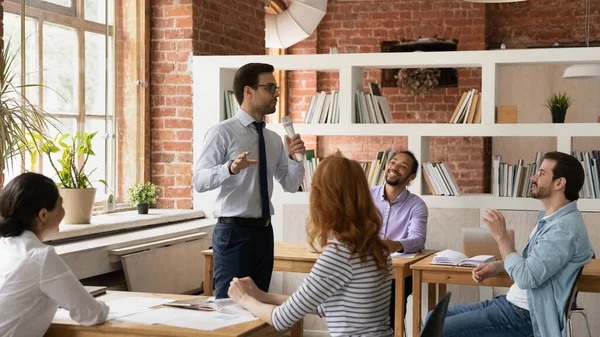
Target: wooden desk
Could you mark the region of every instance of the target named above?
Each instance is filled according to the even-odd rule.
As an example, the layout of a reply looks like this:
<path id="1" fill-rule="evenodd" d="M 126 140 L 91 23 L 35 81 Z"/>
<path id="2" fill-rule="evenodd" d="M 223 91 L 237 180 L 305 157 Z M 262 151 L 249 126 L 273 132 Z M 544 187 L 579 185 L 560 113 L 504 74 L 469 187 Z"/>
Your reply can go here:
<path id="1" fill-rule="evenodd" d="M 308 243 L 275 242 L 274 251 L 274 271 L 309 273 L 320 254 L 311 252 Z M 396 281 L 395 292 L 396 296 L 395 311 L 395 336 L 401 337 L 404 336 L 404 316 L 405 312 L 404 299 L 404 279 L 412 274 L 410 266 L 437 251 L 433 250 L 426 250 L 412 258 L 393 258 L 393 276 Z M 211 297 L 213 290 L 213 273 L 214 263 L 212 250 L 208 250 L 201 252 L 205 257 L 205 269 L 204 294 Z M 302 324 L 298 324 L 291 329 L 291 337 L 302 336 Z"/>
<path id="2" fill-rule="evenodd" d="M 49 337 L 158 337 L 207 337 L 211 336 L 222 337 L 254 337 L 265 336 L 269 337 L 280 336 L 270 325 L 259 320 L 244 323 L 212 331 L 205 331 L 162 325 L 145 325 L 127 322 L 111 320 L 99 325 L 88 327 L 81 326 L 70 320 L 61 320 L 57 319 L 52 322 L 50 327 L 44 336 Z M 194 296 L 167 294 L 137 293 L 133 292 L 114 292 L 110 291 L 105 295 L 98 297 L 100 300 L 108 301 L 131 296 L 158 297 L 177 299 L 187 299 L 199 297 Z"/>
<path id="3" fill-rule="evenodd" d="M 434 256 L 430 256 L 410 266 L 413 273 L 413 336 L 418 337 L 421 329 L 421 303 L 422 283 L 429 283 L 428 311 L 433 310 L 438 300 L 446 295 L 446 284 L 466 285 L 479 286 L 472 278 L 472 272 L 473 268 L 452 266 L 436 265 L 430 264 Z M 594 258 L 585 266 L 581 277 L 578 283 L 578 291 L 600 293 L 600 260 Z M 501 273 L 498 276 L 486 279 L 481 285 L 485 286 L 508 287 L 512 286 L 513 280 L 509 277 L 507 273 Z M 438 294 L 438 298 L 435 297 L 436 289 L 435 284 L 437 284 Z"/>

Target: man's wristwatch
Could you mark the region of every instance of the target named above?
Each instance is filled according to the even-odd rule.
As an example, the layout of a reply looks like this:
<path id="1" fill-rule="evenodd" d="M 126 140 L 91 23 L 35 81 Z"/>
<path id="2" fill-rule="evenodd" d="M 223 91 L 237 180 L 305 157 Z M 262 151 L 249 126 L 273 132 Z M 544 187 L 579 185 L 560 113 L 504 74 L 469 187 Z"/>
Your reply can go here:
<path id="1" fill-rule="evenodd" d="M 234 175 L 236 174 L 232 172 L 231 167 L 231 166 L 233 162 L 233 160 L 230 160 L 227 164 L 228 169 L 230 174 L 233 175 Z"/>

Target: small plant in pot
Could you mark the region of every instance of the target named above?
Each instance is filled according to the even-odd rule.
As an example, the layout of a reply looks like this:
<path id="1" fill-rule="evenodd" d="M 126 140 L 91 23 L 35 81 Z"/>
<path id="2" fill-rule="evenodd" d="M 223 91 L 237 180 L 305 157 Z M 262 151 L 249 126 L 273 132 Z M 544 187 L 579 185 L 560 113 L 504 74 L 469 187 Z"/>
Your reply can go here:
<path id="1" fill-rule="evenodd" d="M 51 166 L 54 170 L 59 180 L 57 184 L 62 197 L 65 210 L 65 216 L 62 223 L 69 224 L 89 224 L 91 220 L 91 216 L 96 193 L 96 189 L 92 184 L 89 178 L 96 169 L 88 173 L 85 172 L 85 167 L 88 162 L 89 157 L 95 155 L 92 148 L 92 140 L 98 132 L 90 133 L 77 133 L 71 136 L 70 134 L 59 134 L 54 139 L 44 140 L 38 135 L 34 135 L 34 141 L 41 142 L 40 151 L 48 157 Z M 37 156 L 37 151 L 33 151 L 32 156 L 32 165 L 34 167 Z M 58 159 L 52 158 L 55 153 L 61 153 Z M 104 180 L 97 181 L 107 186 Z"/>
<path id="2" fill-rule="evenodd" d="M 150 205 L 155 203 L 157 199 L 157 195 L 158 189 L 156 185 L 150 182 L 140 183 L 135 185 L 129 189 L 129 199 L 131 203 L 137 205 L 138 214 L 148 214 L 148 210 Z"/>
<path id="3" fill-rule="evenodd" d="M 566 115 L 567 109 L 571 106 L 572 102 L 570 97 L 568 97 L 566 93 L 555 93 L 547 100 L 547 104 L 545 106 L 550 109 L 551 114 L 553 123 L 564 123 Z"/>

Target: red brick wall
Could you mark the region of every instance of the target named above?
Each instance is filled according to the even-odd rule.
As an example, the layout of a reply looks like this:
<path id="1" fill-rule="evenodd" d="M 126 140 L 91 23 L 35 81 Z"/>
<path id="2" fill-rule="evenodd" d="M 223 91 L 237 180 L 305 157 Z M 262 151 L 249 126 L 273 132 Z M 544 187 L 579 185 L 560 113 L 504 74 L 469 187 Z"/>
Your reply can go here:
<path id="1" fill-rule="evenodd" d="M 330 46 L 337 45 L 340 53 L 371 53 L 380 52 L 380 44 L 384 41 L 413 40 L 421 38 L 434 38 L 457 41 L 457 50 L 482 50 L 485 46 L 485 5 L 469 3 L 459 0 L 429 1 L 401 2 L 391 1 L 329 3 L 328 12 L 310 42 L 303 40 L 302 44 L 310 43 L 320 53 L 328 53 Z M 452 114 L 463 92 L 473 88 L 481 89 L 481 69 L 460 69 L 458 87 L 434 89 L 433 94 L 423 97 L 412 96 L 407 90 L 400 88 L 382 88 L 382 93 L 388 100 L 396 123 L 446 123 Z M 490 142 L 480 138 L 435 138 L 430 141 L 430 161 L 447 161 L 464 193 L 476 193 L 485 192 L 489 183 L 489 168 L 482 154 Z M 377 152 L 388 148 L 399 150 L 407 148 L 407 137 L 317 137 L 317 155 L 324 156 L 339 150 L 348 157 L 363 161 L 369 161 L 376 158 Z M 289 111 L 295 120 L 303 120 L 311 96 L 315 91 L 339 89 L 339 73 L 291 72 L 289 83 L 290 90 L 299 93 L 309 92 L 303 97 L 296 97 L 290 93 Z M 367 82 L 381 83 L 381 70 L 369 69 L 364 72 L 364 90 L 368 91 Z M 316 88 L 306 85 L 316 77 Z M 298 53 L 297 45 L 289 49 L 288 53 Z M 480 159 L 476 166 L 471 162 L 475 156 Z M 474 155 L 463 156 L 468 151 Z M 308 48 L 299 48 L 302 52 Z"/>
<path id="2" fill-rule="evenodd" d="M 575 43 L 581 46 L 585 43 L 585 1 L 553 0 L 543 0 L 541 1 L 529 1 L 510 4 L 501 4 L 489 5 L 487 16 L 489 43 L 494 47 L 504 42 L 507 48 L 525 48 L 533 46 L 550 46 L 556 41 L 564 45 L 571 45 Z M 600 2 L 592 0 L 590 4 L 590 16 L 591 20 L 590 31 L 590 41 L 600 41 Z"/>
<path id="3" fill-rule="evenodd" d="M 193 125 L 191 55 L 264 54 L 264 14 L 262 0 L 230 0 L 226 2 L 214 0 L 207 0 L 200 2 L 185 0 L 157 0 L 152 2 L 151 53 L 151 120 L 152 154 L 151 163 L 152 179 L 160 188 L 160 196 L 158 206 L 164 208 L 192 208 L 191 174 L 193 169 L 192 144 L 192 129 Z"/>

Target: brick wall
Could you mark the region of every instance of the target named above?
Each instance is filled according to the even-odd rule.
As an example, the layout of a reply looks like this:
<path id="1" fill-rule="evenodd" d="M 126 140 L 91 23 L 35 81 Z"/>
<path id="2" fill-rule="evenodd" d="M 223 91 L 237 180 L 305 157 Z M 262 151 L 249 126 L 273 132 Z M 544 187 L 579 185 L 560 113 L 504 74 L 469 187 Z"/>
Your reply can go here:
<path id="1" fill-rule="evenodd" d="M 383 41 L 415 40 L 421 38 L 433 38 L 456 41 L 458 50 L 484 50 L 486 32 L 485 21 L 486 13 L 484 5 L 455 0 L 436 1 L 435 5 L 430 1 L 401 2 L 392 0 L 372 2 L 333 2 L 329 4 L 327 14 L 309 43 L 320 53 L 328 53 L 330 46 L 336 45 L 340 53 L 379 53 Z M 438 88 L 430 95 L 423 97 L 412 96 L 407 90 L 400 88 L 382 88 L 382 94 L 387 97 L 396 123 L 446 123 L 452 114 L 463 92 L 472 88 L 481 89 L 481 69 L 459 69 L 458 87 Z M 483 155 L 491 142 L 482 138 L 440 138 L 431 138 L 430 147 L 430 161 L 447 161 L 459 184 L 466 193 L 488 192 L 489 166 Z M 319 156 L 325 156 L 338 150 L 348 157 L 362 161 L 369 161 L 376 158 L 377 152 L 388 148 L 399 150 L 407 148 L 407 137 L 317 137 L 317 152 Z M 296 97 L 291 93 L 289 100 L 290 113 L 295 120 L 303 120 L 312 94 L 316 90 L 339 90 L 339 73 L 292 72 L 288 83 L 290 89 L 300 94 L 309 91 L 304 97 Z M 364 72 L 364 90 L 368 91 L 367 83 L 372 82 L 381 83 L 381 70 L 369 69 Z M 289 49 L 288 53 L 298 53 L 297 45 Z M 316 88 L 307 86 L 316 78 Z M 473 164 L 474 158 L 479 158 L 477 164 Z M 308 48 L 298 48 L 303 52 Z"/>
<path id="2" fill-rule="evenodd" d="M 151 163 L 152 179 L 160 188 L 161 194 L 157 205 L 162 208 L 192 208 L 191 174 L 193 169 L 192 146 L 192 88 L 191 55 L 265 54 L 264 37 L 264 13 L 261 0 L 231 0 L 226 2 L 214 0 L 207 0 L 200 2 L 185 0 L 154 0 L 152 4 L 151 53 L 151 114 L 152 154 Z"/>
<path id="3" fill-rule="evenodd" d="M 545 46 L 549 47 L 556 41 L 564 45 L 578 44 L 583 47 L 585 40 L 585 1 L 553 0 L 543 0 L 541 1 L 529 1 L 510 4 L 497 4 L 489 6 L 487 15 L 489 43 L 494 47 L 504 42 L 507 48 L 525 48 L 533 46 Z M 591 20 L 590 35 L 590 41 L 600 42 L 600 0 L 590 0 L 590 16 Z"/>

